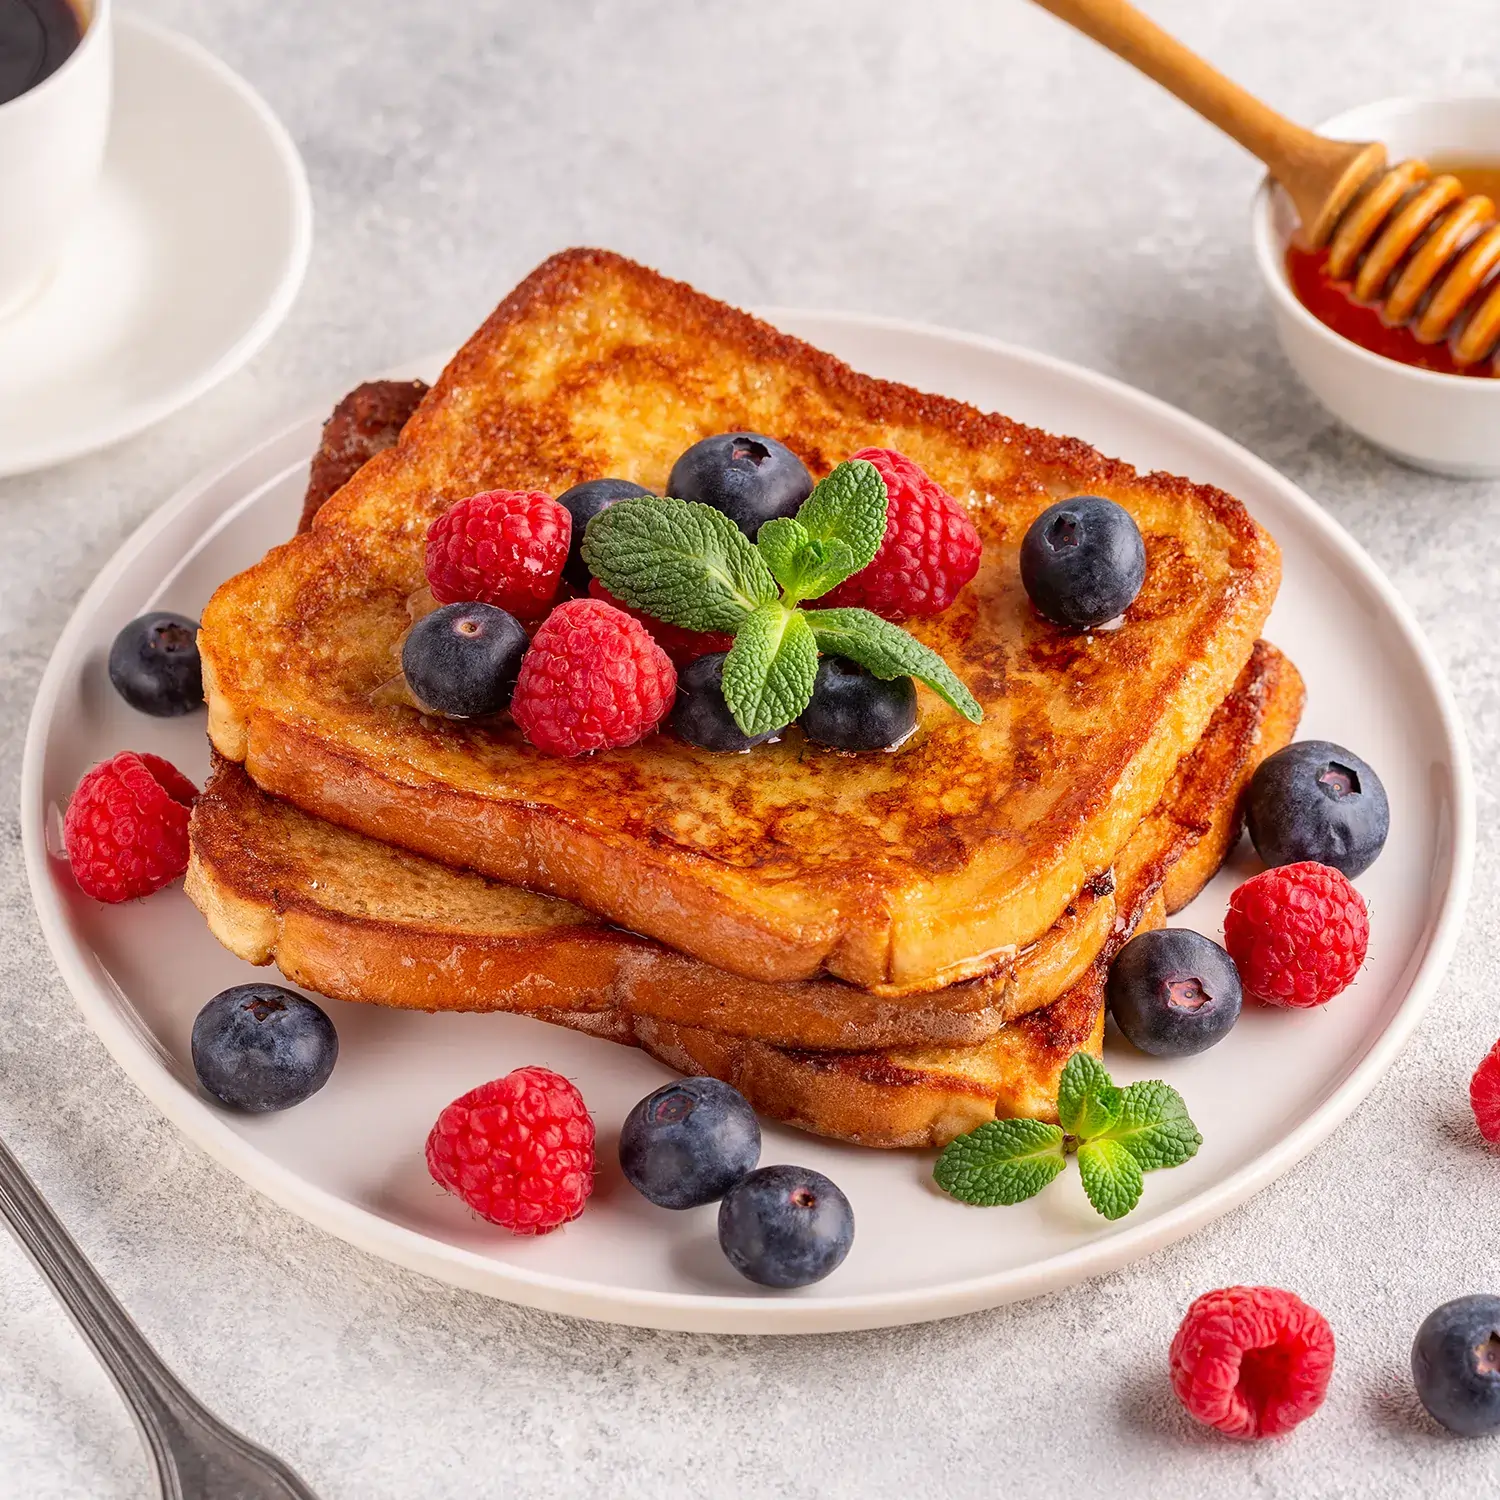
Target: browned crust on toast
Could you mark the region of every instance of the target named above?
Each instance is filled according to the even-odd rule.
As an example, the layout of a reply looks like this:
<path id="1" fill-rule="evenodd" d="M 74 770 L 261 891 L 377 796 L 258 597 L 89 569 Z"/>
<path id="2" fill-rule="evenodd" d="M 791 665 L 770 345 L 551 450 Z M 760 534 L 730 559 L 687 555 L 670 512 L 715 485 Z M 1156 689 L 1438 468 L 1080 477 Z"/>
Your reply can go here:
<path id="1" fill-rule="evenodd" d="M 307 532 L 320 508 L 372 458 L 395 444 L 402 429 L 430 388 L 424 381 L 373 381 L 360 384 L 339 402 L 324 425 L 319 445 L 313 457 L 298 532 Z"/>
<path id="2" fill-rule="evenodd" d="M 1037 938 L 1121 847 L 1236 678 L 1273 598 L 1280 568 L 1274 544 L 1224 492 L 1161 474 L 1143 475 L 1086 447 L 941 398 L 869 378 L 742 313 L 603 251 L 570 251 L 549 261 L 508 297 L 449 367 L 390 450 L 375 458 L 322 509 L 312 530 L 221 590 L 204 615 L 205 672 L 215 744 L 265 788 L 319 815 L 438 859 L 563 897 L 750 979 L 784 982 L 827 971 L 890 996 L 953 985 Z M 637 749 L 596 755 L 571 785 L 514 737 L 475 741 L 480 731 L 399 722 L 367 708 L 368 677 L 389 665 L 376 649 L 313 709 L 267 701 L 295 649 L 316 654 L 336 617 L 356 640 L 394 637 L 406 593 L 419 581 L 420 529 L 452 499 L 499 481 L 557 490 L 600 471 L 607 445 L 580 425 L 611 381 L 689 402 L 700 349 L 727 393 L 705 400 L 716 431 L 774 407 L 775 429 L 819 472 L 865 441 L 898 445 L 960 491 L 986 538 L 987 569 L 947 615 L 913 628 L 950 657 L 994 716 L 1055 702 L 1106 727 L 1091 741 L 1088 773 L 1060 790 L 1047 781 L 1049 723 L 1020 724 L 1016 785 L 1055 787 L 1033 818 L 992 809 L 970 731 L 924 695 L 922 731 L 900 758 L 909 787 L 880 786 L 881 768 L 817 757 L 809 800 L 771 818 L 741 815 L 736 786 L 753 802 L 804 764 L 799 736 L 749 770 L 715 764 L 662 736 Z M 1056 495 L 1088 489 L 1134 508 L 1148 533 L 1148 583 L 1120 632 L 1065 638 L 1021 611 L 1011 574 L 1023 524 Z M 585 318 L 602 305 L 664 333 L 615 348 L 607 368 L 581 357 L 556 390 L 528 404 L 525 388 Z M 858 800 L 863 782 L 902 807 L 815 834 L 803 811 Z M 1153 631 L 1189 606 L 1171 654 L 1179 670 L 1149 672 Z M 638 444 L 608 470 L 662 484 L 665 459 Z M 701 421 L 665 410 L 651 433 L 676 451 L 701 432 Z M 366 541 L 391 495 L 405 508 L 376 567 Z M 940 813 L 923 820 L 910 786 L 926 787 Z M 756 393 L 760 374 L 780 380 L 773 398 Z M 345 716 L 348 732 L 328 733 L 329 708 Z M 276 638 L 264 606 L 291 634 Z"/>

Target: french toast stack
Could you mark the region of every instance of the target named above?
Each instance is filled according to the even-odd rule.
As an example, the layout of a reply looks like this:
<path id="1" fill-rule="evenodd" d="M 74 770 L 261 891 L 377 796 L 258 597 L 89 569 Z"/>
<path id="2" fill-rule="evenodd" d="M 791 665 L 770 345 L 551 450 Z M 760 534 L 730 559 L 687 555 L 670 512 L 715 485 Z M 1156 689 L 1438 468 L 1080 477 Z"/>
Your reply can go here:
<path id="1" fill-rule="evenodd" d="M 428 1010 L 517 1011 L 645 1049 L 672 1067 L 733 1082 L 763 1114 L 827 1135 L 875 1146 L 939 1145 L 997 1114 L 1054 1117 L 1058 1074 L 1075 1050 L 1100 1051 L 1106 964 L 1133 932 L 1162 921 L 1202 889 L 1239 833 L 1239 798 L 1258 761 L 1291 739 L 1303 698 L 1295 667 L 1259 637 L 1280 577 L 1275 543 L 1223 492 L 1106 460 L 1086 446 L 861 374 L 735 310 L 604 251 L 570 251 L 546 263 L 497 308 L 388 444 L 396 420 L 334 424 L 318 469 L 351 472 L 302 533 L 220 588 L 203 615 L 200 642 L 216 773 L 193 815 L 188 892 L 228 948 L 326 996 Z M 660 732 L 638 745 L 570 761 L 542 755 L 509 727 L 430 718 L 384 694 L 423 574 L 425 528 L 455 500 L 491 488 L 561 490 L 601 475 L 634 480 L 660 493 L 675 457 L 699 438 L 736 429 L 778 436 L 819 476 L 864 446 L 898 448 L 965 504 L 984 542 L 980 572 L 947 612 L 908 626 L 957 670 L 985 711 L 976 727 L 921 690 L 918 732 L 895 753 L 847 755 L 811 746 L 796 729 L 744 755 L 711 755 Z M 1147 580 L 1119 627 L 1076 636 L 1039 619 L 1020 584 L 1017 552 L 1029 522 L 1054 499 L 1087 492 L 1130 510 L 1147 542 Z"/>

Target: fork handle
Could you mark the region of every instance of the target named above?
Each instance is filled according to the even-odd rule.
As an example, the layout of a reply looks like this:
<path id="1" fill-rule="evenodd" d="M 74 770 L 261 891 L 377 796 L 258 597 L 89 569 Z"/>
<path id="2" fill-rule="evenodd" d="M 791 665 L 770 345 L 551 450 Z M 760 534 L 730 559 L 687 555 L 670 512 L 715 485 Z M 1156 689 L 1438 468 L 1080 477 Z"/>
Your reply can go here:
<path id="1" fill-rule="evenodd" d="M 164 1364 L 91 1265 L 4 1142 L 0 1140 L 0 1211 L 22 1248 L 48 1282 L 112 1378 L 133 1415 L 154 1466 L 164 1500 L 318 1500 L 314 1494 L 288 1466 L 221 1422 L 199 1403 Z"/>

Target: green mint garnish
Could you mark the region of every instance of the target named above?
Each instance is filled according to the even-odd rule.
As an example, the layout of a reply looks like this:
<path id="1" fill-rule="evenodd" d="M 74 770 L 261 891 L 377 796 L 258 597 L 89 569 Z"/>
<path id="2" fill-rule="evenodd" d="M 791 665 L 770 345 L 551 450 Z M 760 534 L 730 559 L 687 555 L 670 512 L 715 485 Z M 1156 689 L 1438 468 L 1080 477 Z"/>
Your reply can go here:
<path id="1" fill-rule="evenodd" d="M 954 1140 L 939 1157 L 933 1173 L 937 1182 L 947 1192 L 965 1202 L 987 1206 L 1015 1204 L 1038 1194 L 1065 1168 L 1064 1132 L 1057 1126 L 1028 1118 L 989 1121 L 970 1133 Z"/>
<path id="2" fill-rule="evenodd" d="M 748 735 L 764 734 L 783 727 L 797 717 L 810 699 L 818 663 L 817 644 L 805 614 L 775 601 L 760 606 L 741 624 L 725 662 L 722 681 L 725 700 L 741 729 Z"/>
<path id="3" fill-rule="evenodd" d="M 612 596 L 667 623 L 697 632 L 735 632 L 758 606 L 778 600 L 776 582 L 757 549 L 723 513 L 706 505 L 644 495 L 605 509 L 589 523 L 581 548 L 584 562 Z"/>
<path id="4" fill-rule="evenodd" d="M 933 690 L 943 701 L 973 723 L 982 722 L 983 711 L 966 686 L 939 655 L 898 626 L 867 610 L 852 608 L 810 610 L 807 616 L 823 652 L 849 657 L 883 680 L 910 675 Z"/>
<path id="5" fill-rule="evenodd" d="M 1124 1145 L 1106 1137 L 1080 1144 L 1077 1154 L 1082 1185 L 1093 1207 L 1106 1219 L 1116 1220 L 1129 1213 L 1137 1205 L 1143 1189 L 1142 1168 Z"/>
<path id="6" fill-rule="evenodd" d="M 1195 1155 L 1202 1141 L 1178 1092 L 1161 1081 L 1138 1082 L 1121 1089 L 1113 1084 L 1102 1062 L 1078 1052 L 1066 1064 L 1059 1083 L 1058 1107 L 1061 1127 L 1027 1119 L 994 1120 L 951 1142 L 937 1160 L 933 1173 L 939 1187 L 964 1202 L 986 1206 L 1017 1203 L 1037 1194 L 1062 1171 L 1069 1151 L 1077 1154 L 1082 1184 L 1093 1207 L 1108 1220 L 1121 1218 L 1135 1207 L 1141 1196 L 1144 1172 L 1179 1165 Z"/>
<path id="7" fill-rule="evenodd" d="M 1113 1085 L 1103 1064 L 1087 1054 L 1076 1052 L 1066 1065 L 1059 1084 L 1058 1109 L 1062 1129 L 1069 1135 L 1086 1140 L 1103 1134 L 1114 1125 L 1120 1114 L 1122 1091 Z"/>
<path id="8" fill-rule="evenodd" d="M 614 598 L 655 618 L 689 630 L 728 633 L 736 638 L 723 672 L 726 703 L 743 733 L 763 735 L 795 720 L 811 700 L 819 652 L 849 657 L 880 678 L 915 677 L 973 723 L 982 721 L 982 708 L 941 657 L 896 625 L 860 609 L 800 610 L 870 564 L 879 549 L 888 518 L 888 494 L 878 469 L 866 460 L 843 462 L 815 487 L 794 518 L 777 518 L 763 524 L 753 545 L 726 516 L 710 507 L 671 498 L 640 496 L 613 505 L 589 522 L 581 547 L 584 564 Z"/>

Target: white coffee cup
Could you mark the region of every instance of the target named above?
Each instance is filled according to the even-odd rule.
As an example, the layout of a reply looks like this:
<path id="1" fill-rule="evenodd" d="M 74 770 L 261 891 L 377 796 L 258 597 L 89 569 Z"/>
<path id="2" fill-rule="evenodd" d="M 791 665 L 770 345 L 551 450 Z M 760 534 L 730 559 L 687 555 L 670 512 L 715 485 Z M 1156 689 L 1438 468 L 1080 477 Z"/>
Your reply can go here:
<path id="1" fill-rule="evenodd" d="M 56 71 L 30 90 L 0 105 L 0 319 L 16 311 L 32 298 L 51 274 L 98 181 L 107 138 L 112 86 L 112 0 L 75 0 L 86 19 L 79 44 Z"/>

